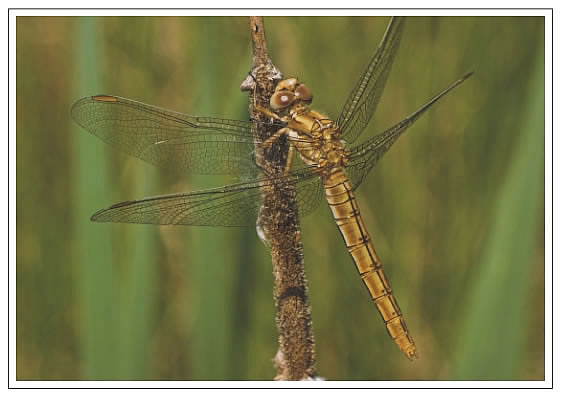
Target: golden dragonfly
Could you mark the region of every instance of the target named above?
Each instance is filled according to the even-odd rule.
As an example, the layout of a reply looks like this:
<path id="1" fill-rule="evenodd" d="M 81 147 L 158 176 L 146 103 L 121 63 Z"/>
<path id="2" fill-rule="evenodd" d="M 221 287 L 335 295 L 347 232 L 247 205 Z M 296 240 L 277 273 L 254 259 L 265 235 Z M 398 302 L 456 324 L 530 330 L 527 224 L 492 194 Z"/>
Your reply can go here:
<path id="1" fill-rule="evenodd" d="M 471 75 L 467 74 L 436 95 L 403 120 L 381 133 L 350 149 L 346 145 L 355 141 L 368 124 L 378 104 L 395 56 L 403 29 L 404 17 L 392 17 L 380 43 L 346 101 L 338 118 L 333 120 L 309 107 L 313 97 L 310 89 L 295 78 L 278 81 L 269 106 L 256 109 L 280 127 L 269 139 L 258 142 L 253 131 L 257 122 L 195 116 L 171 111 L 112 95 L 97 95 L 81 99 L 72 106 L 72 118 L 86 130 L 118 149 L 158 166 L 186 170 L 194 173 L 243 175 L 245 181 L 214 189 L 165 195 L 118 203 L 93 214 L 92 221 L 172 225 L 253 226 L 260 207 L 261 189 L 274 184 L 280 179 L 293 185 L 296 192 L 299 213 L 306 216 L 325 197 L 348 250 L 369 293 L 377 306 L 390 336 L 409 359 L 417 358 L 416 348 L 362 218 L 353 192 L 400 135 L 434 104 Z M 280 141 L 289 143 L 286 172 L 276 178 L 261 176 L 253 155 L 255 145 L 270 147 Z M 300 166 L 292 165 L 295 151 L 301 160 Z"/>

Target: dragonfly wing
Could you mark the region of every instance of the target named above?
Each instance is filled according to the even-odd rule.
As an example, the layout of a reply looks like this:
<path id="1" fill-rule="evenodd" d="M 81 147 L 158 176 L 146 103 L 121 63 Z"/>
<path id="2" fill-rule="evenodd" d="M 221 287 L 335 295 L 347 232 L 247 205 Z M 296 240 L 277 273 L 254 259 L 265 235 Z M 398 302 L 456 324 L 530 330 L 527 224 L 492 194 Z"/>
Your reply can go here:
<path id="1" fill-rule="evenodd" d="M 310 214 L 318 207 L 319 203 L 325 200 L 324 188 L 320 176 L 309 176 L 311 177 L 301 178 L 295 185 L 299 216 L 306 216 Z"/>
<path id="2" fill-rule="evenodd" d="M 303 202 L 300 207 L 305 214 L 310 212 L 318 205 L 322 190 L 318 190 L 319 179 L 313 170 L 302 170 L 278 179 L 259 179 L 248 182 L 234 184 L 219 188 L 189 193 L 181 193 L 122 202 L 97 212 L 90 218 L 94 221 L 105 222 L 176 225 L 223 226 L 254 226 L 261 202 L 261 187 L 273 184 L 280 186 L 284 184 L 294 184 L 297 198 Z"/>
<path id="3" fill-rule="evenodd" d="M 347 99 L 337 120 L 337 124 L 341 129 L 343 138 L 350 143 L 354 142 L 368 124 L 378 104 L 387 80 L 399 44 L 404 22 L 404 17 L 392 17 L 384 35 L 376 51 Z"/>
<path id="4" fill-rule="evenodd" d="M 436 95 L 405 119 L 378 135 L 357 146 L 352 149 L 349 163 L 345 170 L 351 181 L 352 185 L 355 189 L 359 186 L 363 179 L 379 160 L 389 149 L 398 138 L 433 105 L 453 89 L 473 74 L 469 73 L 464 76 Z"/>
<path id="5" fill-rule="evenodd" d="M 119 203 L 99 211 L 92 215 L 91 220 L 99 222 L 134 223 L 145 224 L 174 225 L 225 226 L 247 226 L 255 224 L 255 219 L 260 203 L 260 193 L 257 182 L 250 184 L 231 185 L 226 187 L 195 192 L 166 195 Z"/>
<path id="6" fill-rule="evenodd" d="M 72 118 L 81 126 L 104 141 L 126 153 L 158 166 L 170 169 L 188 170 L 200 174 L 248 174 L 248 170 L 256 168 L 252 157 L 254 140 L 252 132 L 253 124 L 247 121 L 200 117 L 183 114 L 115 96 L 100 95 L 81 99 L 74 104 L 71 111 Z"/>

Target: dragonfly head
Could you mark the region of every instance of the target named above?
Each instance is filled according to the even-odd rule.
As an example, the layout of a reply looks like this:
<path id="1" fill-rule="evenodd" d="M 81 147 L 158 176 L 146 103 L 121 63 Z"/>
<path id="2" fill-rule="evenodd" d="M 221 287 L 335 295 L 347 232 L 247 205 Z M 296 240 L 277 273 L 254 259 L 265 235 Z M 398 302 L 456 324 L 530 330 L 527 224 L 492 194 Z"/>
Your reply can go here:
<path id="1" fill-rule="evenodd" d="M 307 86 L 298 82 L 298 79 L 294 78 L 291 78 L 280 81 L 277 85 L 273 94 L 270 99 L 270 105 L 272 109 L 276 111 L 285 109 L 297 103 L 302 103 L 306 105 L 311 103 L 313 96 L 311 92 Z"/>

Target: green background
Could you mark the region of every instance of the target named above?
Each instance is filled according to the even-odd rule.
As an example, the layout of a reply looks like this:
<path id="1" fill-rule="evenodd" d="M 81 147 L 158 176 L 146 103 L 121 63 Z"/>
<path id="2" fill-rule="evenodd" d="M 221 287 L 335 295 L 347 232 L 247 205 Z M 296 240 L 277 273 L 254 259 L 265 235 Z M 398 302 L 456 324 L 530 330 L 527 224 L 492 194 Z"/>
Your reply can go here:
<path id="1" fill-rule="evenodd" d="M 252 63 L 247 17 L 17 17 L 17 379 L 273 379 L 275 373 L 271 361 L 277 349 L 270 256 L 253 229 L 97 224 L 88 221 L 92 212 L 119 201 L 166 193 L 197 190 L 229 183 L 227 178 L 164 173 L 143 162 L 117 152 L 70 121 L 71 103 L 89 94 L 114 94 L 189 114 L 247 119 L 247 94 L 238 90 Z M 395 144 L 356 193 L 360 207 L 417 346 L 420 360 L 409 362 L 388 336 L 380 316 L 359 279 L 326 204 L 301 222 L 319 374 L 329 379 L 534 380 L 544 379 L 544 19 L 540 17 L 413 17 L 407 20 L 399 51 L 378 110 L 359 142 L 394 124 L 465 73 L 473 70 L 476 74 L 436 105 Z M 286 76 L 297 76 L 314 91 L 314 107 L 334 118 L 380 40 L 389 18 L 385 17 L 267 17 L 265 21 L 271 58 Z"/>

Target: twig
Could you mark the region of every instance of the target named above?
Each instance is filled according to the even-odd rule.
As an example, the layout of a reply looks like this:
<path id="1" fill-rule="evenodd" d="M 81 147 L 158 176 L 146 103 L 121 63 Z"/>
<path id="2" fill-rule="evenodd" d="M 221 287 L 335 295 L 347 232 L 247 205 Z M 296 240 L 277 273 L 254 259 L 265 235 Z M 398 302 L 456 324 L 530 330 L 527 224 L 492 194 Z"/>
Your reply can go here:
<path id="1" fill-rule="evenodd" d="M 274 296 L 277 310 L 276 321 L 279 334 L 279 350 L 274 360 L 277 368 L 276 380 L 303 380 L 315 377 L 315 353 L 310 310 L 307 295 L 307 283 L 304 270 L 302 245 L 300 236 L 298 212 L 295 189 L 293 185 L 283 182 L 282 177 L 286 164 L 289 143 L 282 141 L 267 149 L 255 144 L 256 161 L 266 176 L 279 181 L 262 189 L 263 202 L 258 219 L 258 231 L 271 250 L 274 279 Z M 250 91 L 249 115 L 259 124 L 255 132 L 258 141 L 262 142 L 274 133 L 278 126 L 273 126 L 266 116 L 256 110 L 256 105 L 269 108 L 269 99 L 282 75 L 269 58 L 264 30 L 263 17 L 250 17 L 250 25 L 253 47 L 253 59 L 252 70 L 241 86 L 242 91 Z"/>

